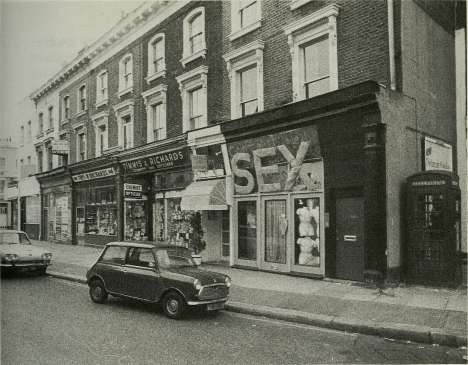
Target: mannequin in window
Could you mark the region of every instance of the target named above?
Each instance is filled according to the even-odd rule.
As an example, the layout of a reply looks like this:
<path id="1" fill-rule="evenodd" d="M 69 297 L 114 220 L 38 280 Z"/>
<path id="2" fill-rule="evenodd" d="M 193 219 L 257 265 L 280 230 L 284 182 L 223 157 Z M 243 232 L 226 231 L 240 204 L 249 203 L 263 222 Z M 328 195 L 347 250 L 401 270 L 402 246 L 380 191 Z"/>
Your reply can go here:
<path id="1" fill-rule="evenodd" d="M 301 206 L 298 210 L 297 208 L 296 214 L 298 215 L 300 223 L 299 224 L 299 236 L 304 237 L 314 236 L 315 232 L 314 228 L 312 224 L 312 216 L 313 218 L 312 211 L 308 208 L 310 207 L 304 206 L 303 200 L 299 200 L 299 205 Z M 312 199 L 308 199 L 308 201 L 310 200 Z"/>

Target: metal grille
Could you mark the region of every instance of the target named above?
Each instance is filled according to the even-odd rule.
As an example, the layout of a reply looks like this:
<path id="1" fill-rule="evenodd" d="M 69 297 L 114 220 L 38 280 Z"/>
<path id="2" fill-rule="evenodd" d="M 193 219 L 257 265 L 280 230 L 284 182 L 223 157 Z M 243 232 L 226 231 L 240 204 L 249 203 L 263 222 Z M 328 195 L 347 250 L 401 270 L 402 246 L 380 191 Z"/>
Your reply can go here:
<path id="1" fill-rule="evenodd" d="M 223 298 L 227 297 L 228 293 L 228 289 L 224 284 L 220 284 L 220 285 L 209 286 L 203 287 L 198 299 L 205 300 Z"/>

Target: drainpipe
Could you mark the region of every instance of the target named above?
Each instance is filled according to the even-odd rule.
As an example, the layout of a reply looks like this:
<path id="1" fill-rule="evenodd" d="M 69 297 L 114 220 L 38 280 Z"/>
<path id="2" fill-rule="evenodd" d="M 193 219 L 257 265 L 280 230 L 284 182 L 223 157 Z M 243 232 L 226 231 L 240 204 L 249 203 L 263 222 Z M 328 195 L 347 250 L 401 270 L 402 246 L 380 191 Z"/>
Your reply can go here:
<path id="1" fill-rule="evenodd" d="M 387 0 L 388 20 L 388 30 L 389 52 L 389 57 L 390 79 L 390 90 L 396 90 L 396 81 L 395 58 L 395 54 L 394 31 L 394 0 Z"/>

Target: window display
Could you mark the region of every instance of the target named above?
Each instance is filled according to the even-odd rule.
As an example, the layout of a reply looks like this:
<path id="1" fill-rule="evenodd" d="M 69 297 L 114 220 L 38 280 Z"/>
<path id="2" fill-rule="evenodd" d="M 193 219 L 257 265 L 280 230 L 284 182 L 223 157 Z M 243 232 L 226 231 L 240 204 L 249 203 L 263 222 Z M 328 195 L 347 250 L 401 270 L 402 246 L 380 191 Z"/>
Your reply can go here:
<path id="1" fill-rule="evenodd" d="M 125 201 L 125 240 L 148 240 L 147 222 L 146 205 L 146 201 Z"/>
<path id="2" fill-rule="evenodd" d="M 155 218 L 155 223 L 154 232 L 155 240 L 160 242 L 164 242 L 165 238 L 165 220 L 166 222 L 165 214 L 164 199 L 156 199 L 155 202 L 155 215 L 154 220 Z"/>
<path id="3" fill-rule="evenodd" d="M 256 201 L 238 201 L 238 258 L 246 260 L 256 260 L 257 254 L 256 255 L 257 247 L 257 224 Z"/>
<path id="4" fill-rule="evenodd" d="M 167 206 L 168 228 L 167 226 L 168 234 L 168 239 L 169 243 L 178 245 L 187 246 L 190 232 L 190 217 L 192 213 L 188 211 L 182 211 L 180 206 L 181 198 L 172 198 L 167 200 Z"/>
<path id="5" fill-rule="evenodd" d="M 295 221 L 295 263 L 300 265 L 309 266 L 320 266 L 320 203 L 319 198 L 299 198 L 294 199 Z"/>
<path id="6" fill-rule="evenodd" d="M 115 188 L 110 186 L 104 187 L 92 187 L 84 189 L 78 189 L 76 197 L 77 203 L 76 213 L 77 233 L 79 235 L 87 234 L 100 235 L 107 235 L 112 236 L 117 234 L 117 207 L 115 199 Z"/>

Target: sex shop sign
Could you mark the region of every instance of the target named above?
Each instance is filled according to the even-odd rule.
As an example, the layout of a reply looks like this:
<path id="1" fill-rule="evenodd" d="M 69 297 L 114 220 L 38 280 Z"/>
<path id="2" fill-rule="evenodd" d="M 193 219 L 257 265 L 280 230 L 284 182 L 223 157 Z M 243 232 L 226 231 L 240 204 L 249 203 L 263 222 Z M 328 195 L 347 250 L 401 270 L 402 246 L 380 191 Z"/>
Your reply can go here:
<path id="1" fill-rule="evenodd" d="M 318 133 L 316 126 L 307 127 L 229 143 L 227 147 L 234 181 L 234 193 L 240 195 L 259 193 L 265 193 L 298 191 L 312 191 L 319 192 L 324 190 L 324 171 Z"/>

